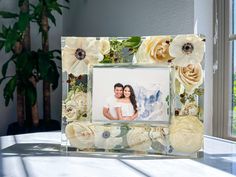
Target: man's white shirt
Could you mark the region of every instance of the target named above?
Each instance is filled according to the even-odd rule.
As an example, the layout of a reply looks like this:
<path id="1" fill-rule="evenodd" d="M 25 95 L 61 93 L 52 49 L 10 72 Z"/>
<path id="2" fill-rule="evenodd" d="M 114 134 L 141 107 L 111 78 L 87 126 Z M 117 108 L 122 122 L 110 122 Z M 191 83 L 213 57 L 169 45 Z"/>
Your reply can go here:
<path id="1" fill-rule="evenodd" d="M 117 118 L 117 116 L 115 108 L 117 106 L 118 100 L 115 96 L 112 96 L 106 99 L 106 105 L 105 103 L 104 107 L 109 109 L 110 114 L 115 118 Z"/>

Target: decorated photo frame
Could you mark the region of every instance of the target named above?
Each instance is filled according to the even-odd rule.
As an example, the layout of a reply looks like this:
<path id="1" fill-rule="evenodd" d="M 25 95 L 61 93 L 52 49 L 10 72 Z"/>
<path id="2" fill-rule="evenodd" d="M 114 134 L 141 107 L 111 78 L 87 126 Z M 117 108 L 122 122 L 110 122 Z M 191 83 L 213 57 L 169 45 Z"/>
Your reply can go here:
<path id="1" fill-rule="evenodd" d="M 204 71 L 202 66 L 205 48 L 205 38 L 200 35 L 188 34 L 190 35 L 164 36 L 128 37 L 124 38 L 104 37 L 99 38 L 89 37 L 62 37 L 62 71 L 63 75 L 62 82 L 62 149 L 68 152 L 76 150 L 82 152 L 129 153 L 136 153 L 153 154 L 173 156 L 187 156 L 196 157 L 203 147 L 203 115 Z"/>

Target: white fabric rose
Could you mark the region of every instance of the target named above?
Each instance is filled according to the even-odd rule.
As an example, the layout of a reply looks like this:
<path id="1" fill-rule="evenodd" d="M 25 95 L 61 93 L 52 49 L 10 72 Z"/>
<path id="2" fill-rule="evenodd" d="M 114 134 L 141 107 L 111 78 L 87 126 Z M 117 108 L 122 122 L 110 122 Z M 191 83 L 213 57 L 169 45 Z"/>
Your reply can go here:
<path id="1" fill-rule="evenodd" d="M 203 142 L 203 124 L 197 117 L 193 116 L 177 116 L 172 118 L 171 124 L 169 128 L 170 134 L 169 136 L 170 142 L 175 151 L 185 153 L 192 153 L 196 152 L 201 149 Z"/>
<path id="2" fill-rule="evenodd" d="M 103 38 L 105 37 L 101 38 L 100 37 L 99 44 L 99 49 L 101 54 L 105 55 L 109 53 L 110 51 L 110 43 L 108 39 L 109 38 Z"/>
<path id="3" fill-rule="evenodd" d="M 65 42 L 65 46 L 62 50 L 62 70 L 63 72 L 67 72 L 67 74 L 73 74 L 74 76 L 78 76 L 82 74 L 87 74 L 88 72 L 88 65 L 98 63 L 98 62 L 103 60 L 103 55 L 100 53 L 99 48 L 99 41 L 96 40 L 96 38 L 84 37 L 66 37 Z"/>
<path id="4" fill-rule="evenodd" d="M 185 67 L 177 67 L 176 74 L 176 76 L 179 81 L 185 88 L 187 93 L 192 93 L 194 90 L 196 88 L 202 84 L 203 82 L 203 72 L 202 68 L 200 64 L 194 64 L 196 65 L 190 64 Z"/>
<path id="5" fill-rule="evenodd" d="M 87 110 L 87 93 L 81 91 L 79 92 L 74 93 L 71 97 L 71 101 L 72 99 L 75 103 L 76 101 L 76 105 L 79 112 L 86 112 Z"/>
<path id="6" fill-rule="evenodd" d="M 97 148 L 106 149 L 112 149 L 116 147 L 117 145 L 121 145 L 122 143 L 122 137 L 116 137 L 119 136 L 121 132 L 120 127 L 116 126 L 109 126 L 111 127 L 101 126 L 97 125 L 95 128 L 95 145 Z"/>
<path id="7" fill-rule="evenodd" d="M 148 131 L 144 130 L 146 129 L 142 127 L 132 127 L 131 130 L 128 131 L 127 136 L 127 142 L 130 149 L 137 151 L 142 151 L 146 152 L 151 146 L 152 143 L 150 138 L 149 135 Z"/>
<path id="8" fill-rule="evenodd" d="M 191 35 L 180 35 L 176 36 L 170 44 L 169 51 L 171 56 L 174 57 L 173 62 L 174 65 L 183 67 L 188 65 L 189 64 L 197 64 L 201 62 L 203 58 L 204 54 L 204 43 L 203 39 L 196 35 Z"/>
<path id="9" fill-rule="evenodd" d="M 82 150 L 84 149 L 93 148 L 94 146 L 94 141 L 95 137 L 94 130 L 94 125 L 86 123 L 83 123 L 73 122 L 71 123 L 70 123 L 66 126 L 65 131 L 66 136 L 68 139 L 71 145 L 72 146 L 78 148 Z"/>
<path id="10" fill-rule="evenodd" d="M 62 114 L 65 118 L 66 116 L 67 121 L 72 121 L 77 119 L 78 111 L 77 107 L 77 103 L 75 101 L 71 100 L 69 101 L 67 101 L 64 105 L 63 103 L 62 110 Z"/>
<path id="11" fill-rule="evenodd" d="M 169 53 L 169 48 L 171 37 L 169 36 L 151 36 L 153 37 L 148 37 L 143 41 L 136 54 L 135 53 L 135 57 L 138 63 L 161 63 L 166 62 L 172 59 L 172 58 Z"/>

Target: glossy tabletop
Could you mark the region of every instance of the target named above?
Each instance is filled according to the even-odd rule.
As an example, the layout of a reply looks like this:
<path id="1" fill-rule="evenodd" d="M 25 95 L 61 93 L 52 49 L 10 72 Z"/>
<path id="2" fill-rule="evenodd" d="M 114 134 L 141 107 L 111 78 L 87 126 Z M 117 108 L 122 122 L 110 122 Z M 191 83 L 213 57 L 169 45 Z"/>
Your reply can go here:
<path id="1" fill-rule="evenodd" d="M 0 137 L 0 176 L 9 177 L 138 177 L 147 177 L 151 176 L 166 177 L 214 177 L 223 176 L 228 177 L 236 175 L 236 143 L 233 142 L 206 136 L 204 140 L 204 157 L 196 159 L 182 158 L 177 159 L 163 158 L 151 156 L 134 155 L 130 156 L 126 155 L 110 155 L 79 153 L 66 154 L 60 152 L 60 132 L 48 132 L 46 133 L 38 133 L 10 136 L 6 136 Z"/>

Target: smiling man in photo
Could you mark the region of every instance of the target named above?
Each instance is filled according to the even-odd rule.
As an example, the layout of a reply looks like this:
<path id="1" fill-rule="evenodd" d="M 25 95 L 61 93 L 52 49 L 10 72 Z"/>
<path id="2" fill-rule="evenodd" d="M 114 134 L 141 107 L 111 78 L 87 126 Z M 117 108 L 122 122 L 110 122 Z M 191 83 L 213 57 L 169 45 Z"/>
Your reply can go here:
<path id="1" fill-rule="evenodd" d="M 123 95 L 123 85 L 120 83 L 116 83 L 114 86 L 114 95 L 108 98 L 107 97 L 106 103 L 103 108 L 103 113 L 104 117 L 110 120 L 118 120 L 115 108 L 116 104 L 117 106 L 117 102 Z"/>

